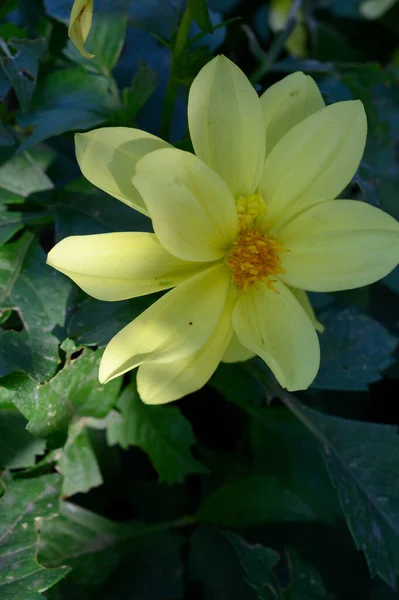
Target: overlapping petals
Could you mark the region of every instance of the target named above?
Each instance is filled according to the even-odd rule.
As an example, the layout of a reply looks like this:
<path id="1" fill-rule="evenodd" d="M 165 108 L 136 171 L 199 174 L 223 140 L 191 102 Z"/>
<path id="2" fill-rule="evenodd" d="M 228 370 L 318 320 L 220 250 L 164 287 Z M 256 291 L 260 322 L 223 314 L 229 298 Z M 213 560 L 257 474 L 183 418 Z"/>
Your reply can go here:
<path id="1" fill-rule="evenodd" d="M 139 368 L 137 378 L 138 391 L 143 401 L 149 404 L 157 404 L 169 402 L 180 398 L 201 388 L 210 379 L 222 358 L 232 336 L 233 332 L 231 316 L 237 293 L 234 286 L 230 285 L 225 304 L 218 323 L 215 330 L 206 343 L 195 352 L 189 356 L 180 360 L 169 363 L 144 363 Z"/>
<path id="2" fill-rule="evenodd" d="M 348 101 L 331 105 L 312 114 L 290 130 L 275 146 L 266 160 L 260 183 L 260 191 L 268 205 L 267 222 L 271 228 L 278 226 L 292 218 L 296 214 L 317 203 L 334 199 L 349 183 L 357 170 L 365 145 L 367 129 L 367 124 L 363 105 L 358 101 Z"/>
<path id="3" fill-rule="evenodd" d="M 336 200 L 315 206 L 304 212 L 280 231 L 280 239 L 289 252 L 283 255 L 283 263 L 286 273 L 280 277 L 287 284 L 312 291 L 336 291 L 363 286 L 374 282 L 388 274 L 398 264 L 399 254 L 399 225 L 397 221 L 382 211 L 370 205 L 361 202 L 349 200 Z"/>
<path id="4" fill-rule="evenodd" d="M 320 352 L 317 334 L 312 323 L 304 309 L 289 289 L 281 281 L 276 281 L 274 285 L 277 293 L 264 284 L 251 288 L 239 297 L 233 312 L 233 327 L 241 343 L 262 358 L 268 365 L 281 385 L 289 390 L 299 390 L 306 389 L 313 381 L 318 371 L 320 359 Z"/>
<path id="5" fill-rule="evenodd" d="M 137 161 L 150 152 L 163 148 L 171 147 L 168 143 L 150 134 L 140 130 L 124 127 L 107 127 L 76 135 L 75 140 L 76 157 L 83 175 L 95 186 L 147 216 L 147 210 L 142 199 L 132 183 Z"/>
<path id="6" fill-rule="evenodd" d="M 232 196 L 227 186 L 219 176 L 192 154 L 174 149 L 165 149 L 151 153 L 137 163 L 134 184 L 144 199 L 152 219 L 154 230 L 163 246 L 171 253 L 185 260 L 200 261 L 211 261 L 222 258 L 226 250 L 235 238 L 238 224 L 236 207 Z"/>
<path id="7" fill-rule="evenodd" d="M 216 265 L 205 270 L 187 280 L 166 294 L 116 335 L 106 347 L 100 367 L 99 380 L 104 383 L 145 362 L 158 363 L 178 361 L 191 355 L 203 346 L 215 331 L 225 306 L 230 284 L 227 269 L 222 265 Z"/>
<path id="8" fill-rule="evenodd" d="M 205 267 L 206 263 L 193 263 L 176 258 L 163 248 L 154 234 L 139 232 L 127 232 L 67 237 L 51 250 L 47 259 L 47 263 L 67 275 L 88 294 L 100 300 L 117 301 L 144 295 L 174 287 Z"/>
<path id="9" fill-rule="evenodd" d="M 188 105 L 188 119 L 191 138 L 196 155 L 223 178 L 234 197 L 251 195 L 258 185 L 263 165 L 265 153 L 265 140 L 262 109 L 256 92 L 242 71 L 233 63 L 223 56 L 218 56 L 209 62 L 196 77 L 190 89 Z"/>
<path id="10" fill-rule="evenodd" d="M 266 154 L 269 154 L 275 145 L 296 125 L 315 112 L 325 107 L 325 104 L 321 94 L 314 80 L 309 76 L 301 72 L 297 72 L 289 75 L 266 90 L 260 98 L 264 119 L 266 135 Z"/>

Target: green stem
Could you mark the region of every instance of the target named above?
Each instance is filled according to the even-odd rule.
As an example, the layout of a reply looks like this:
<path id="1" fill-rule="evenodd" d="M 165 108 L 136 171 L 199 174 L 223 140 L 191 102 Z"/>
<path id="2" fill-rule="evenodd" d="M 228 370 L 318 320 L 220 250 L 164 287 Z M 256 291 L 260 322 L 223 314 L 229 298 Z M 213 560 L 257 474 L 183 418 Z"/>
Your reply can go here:
<path id="1" fill-rule="evenodd" d="M 172 53 L 171 66 L 171 71 L 166 91 L 162 114 L 160 133 L 162 138 L 166 140 L 169 138 L 174 106 L 179 85 L 177 77 L 180 61 L 185 49 L 189 33 L 192 17 L 191 13 L 190 2 L 188 2 L 186 9 L 184 13 L 177 32 L 174 48 Z"/>
<path id="2" fill-rule="evenodd" d="M 284 28 L 276 37 L 269 51 L 265 56 L 263 61 L 260 65 L 254 72 L 250 78 L 252 83 L 257 83 L 270 71 L 274 63 L 279 56 L 292 32 L 297 22 L 297 16 L 302 4 L 302 0 L 294 0 Z"/>

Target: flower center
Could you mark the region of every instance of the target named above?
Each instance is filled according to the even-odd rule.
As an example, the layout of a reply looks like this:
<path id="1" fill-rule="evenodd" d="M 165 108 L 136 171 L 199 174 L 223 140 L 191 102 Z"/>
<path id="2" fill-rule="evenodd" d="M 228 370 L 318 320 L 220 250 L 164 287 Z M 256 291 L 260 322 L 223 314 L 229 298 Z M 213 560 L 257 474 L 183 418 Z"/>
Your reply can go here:
<path id="1" fill-rule="evenodd" d="M 232 279 L 240 291 L 244 291 L 257 282 L 265 282 L 269 288 L 274 290 L 273 284 L 276 280 L 272 278 L 273 275 L 285 273 L 280 257 L 280 253 L 288 251 L 271 235 L 266 232 L 264 226 L 256 224 L 256 218 L 266 212 L 266 205 L 261 195 L 253 195 L 247 198 L 240 197 L 236 202 L 239 221 L 239 230 L 236 238 L 226 256 L 226 263 L 232 273 Z"/>

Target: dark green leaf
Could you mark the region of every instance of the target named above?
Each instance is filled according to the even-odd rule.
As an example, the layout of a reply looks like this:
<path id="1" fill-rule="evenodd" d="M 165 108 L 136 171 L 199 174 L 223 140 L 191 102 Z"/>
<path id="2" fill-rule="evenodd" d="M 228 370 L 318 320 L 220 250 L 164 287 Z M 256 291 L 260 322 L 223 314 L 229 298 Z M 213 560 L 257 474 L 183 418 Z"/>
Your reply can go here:
<path id="1" fill-rule="evenodd" d="M 248 363 L 220 363 L 215 373 L 210 381 L 210 385 L 229 400 L 240 403 L 248 401 L 252 403 L 259 404 L 265 400 L 265 392 L 261 384 L 258 379 L 252 376 L 248 368 Z"/>
<path id="2" fill-rule="evenodd" d="M 314 515 L 311 509 L 297 496 L 288 488 L 282 485 L 274 478 L 268 475 L 252 475 L 234 480 L 217 489 L 205 499 L 196 515 L 199 521 L 216 523 L 228 527 L 250 527 L 265 523 L 289 521 L 314 521 Z"/>
<path id="3" fill-rule="evenodd" d="M 22 110 L 26 112 L 29 108 L 36 85 L 39 65 L 39 57 L 46 52 L 46 41 L 42 39 L 34 40 L 9 39 L 7 44 L 2 41 L 0 47 L 4 55 L 0 60 L 0 64 L 8 78 L 16 93 Z"/>
<path id="4" fill-rule="evenodd" d="M 207 33 L 213 33 L 213 27 L 205 0 L 189 0 L 189 5 L 190 13 L 193 19 L 201 30 L 205 31 Z"/>
<path id="5" fill-rule="evenodd" d="M 304 565 L 293 549 L 290 548 L 286 550 L 289 562 L 291 579 L 291 584 L 286 596 L 288 600 L 332 600 L 332 596 L 327 593 L 322 580 L 320 576 L 314 568 L 310 565 Z"/>
<path id="6" fill-rule="evenodd" d="M 32 193 L 53 188 L 53 184 L 44 171 L 44 166 L 47 166 L 47 158 L 42 152 L 33 154 L 34 153 L 24 152 L 14 156 L 0 167 L 0 190 L 4 190 L 25 197 Z M 9 203 L 8 196 L 1 193 L 0 203 Z"/>
<path id="7" fill-rule="evenodd" d="M 36 460 L 36 456 L 43 453 L 45 448 L 45 444 L 43 440 L 39 440 L 26 430 L 26 421 L 23 416 L 14 410 L 0 410 L 0 468 L 17 469 L 29 467 L 34 465 Z"/>
<path id="8" fill-rule="evenodd" d="M 112 79 L 96 74 L 88 74 L 83 69 L 77 68 L 56 71 L 48 76 L 42 85 L 38 86 L 35 96 L 35 108 L 24 116 L 19 118 L 19 126 L 24 127 L 33 126 L 34 130 L 31 136 L 21 145 L 21 149 L 26 149 L 44 140 L 68 131 L 86 130 L 91 129 L 107 120 L 120 106 L 118 94 L 115 84 Z"/>
<path id="9" fill-rule="evenodd" d="M 108 414 L 114 404 L 121 385 L 121 379 L 114 380 L 105 386 L 98 383 L 98 370 L 101 351 L 94 352 L 88 349 L 77 358 L 73 360 L 68 360 L 63 369 L 47 383 L 35 386 L 34 390 L 27 393 L 22 389 L 18 391 L 13 399 L 14 403 L 29 421 L 28 429 L 37 436 L 47 439 L 52 448 L 64 444 L 70 422 L 74 419 L 82 417 L 88 417 L 103 418 Z M 73 447 L 71 452 L 77 449 Z"/>
<path id="10" fill-rule="evenodd" d="M 365 552 L 371 576 L 379 575 L 393 588 L 396 584 L 396 575 L 399 571 L 399 483 L 397 475 L 399 468 L 399 439 L 396 427 L 352 421 L 329 416 L 317 412 L 303 405 L 291 395 L 285 394 L 281 397 L 285 403 L 311 431 L 319 441 L 331 479 L 338 493 L 343 512 L 357 547 Z"/>
<path id="11" fill-rule="evenodd" d="M 157 86 L 157 73 L 145 63 L 140 65 L 138 71 L 133 80 L 130 88 L 125 88 L 123 91 L 123 109 L 118 116 L 121 125 L 130 125 L 135 122 L 138 114 L 148 101 L 154 92 Z"/>
<path id="12" fill-rule="evenodd" d="M 321 351 L 321 364 L 319 372 L 312 386 L 319 389 L 346 390 L 367 390 L 369 384 L 381 379 L 381 372 L 394 362 L 393 352 L 397 344 L 397 339 L 386 330 L 379 322 L 368 316 L 359 314 L 355 309 L 351 308 L 336 312 L 331 312 L 321 316 L 320 318 L 326 329 L 320 337 Z"/>
<path id="13" fill-rule="evenodd" d="M 149 406 L 142 403 L 135 388 L 131 386 L 122 393 L 118 405 L 124 418 L 124 422 L 111 425 L 107 432 L 109 445 L 120 444 L 124 449 L 131 445 L 138 446 L 148 454 L 161 480 L 171 484 L 183 481 L 187 474 L 196 473 L 207 473 L 207 469 L 191 455 L 190 448 L 196 441 L 189 423 L 176 406 Z"/>
<path id="14" fill-rule="evenodd" d="M 279 559 L 279 554 L 273 550 L 259 544 L 255 545 L 251 545 L 239 536 L 225 531 L 223 534 L 231 544 L 239 560 L 241 566 L 245 574 L 245 581 L 255 591 L 257 600 L 263 600 L 282 599 L 282 591 L 278 581 L 272 569 Z"/>
<path id="15" fill-rule="evenodd" d="M 8 478 L 4 479 L 5 492 L 0 501 L 1 510 L 0 531 L 0 592 L 2 600 L 39 600 L 45 597 L 41 593 L 52 587 L 67 574 L 68 568 L 61 566 L 55 569 L 46 569 L 37 561 L 36 548 L 38 537 L 36 530 L 36 526 L 40 520 L 49 518 L 57 510 L 58 498 L 59 477 L 54 474 L 33 479 L 21 480 L 12 480 Z"/>
<path id="16" fill-rule="evenodd" d="M 16 371 L 26 372 L 41 382 L 53 375 L 59 362 L 58 347 L 58 339 L 53 333 L 56 327 L 62 328 L 65 319 L 68 297 L 71 290 L 70 282 L 54 270 L 46 266 L 44 254 L 31 234 L 26 234 L 18 242 L 0 247 L 0 308 L 17 310 L 25 328 L 21 332 L 0 330 L 0 376 Z"/>
<path id="17" fill-rule="evenodd" d="M 158 525 L 151 525 L 124 523 L 115 523 L 81 507 L 67 502 L 61 502 L 60 515 L 54 519 L 41 521 L 40 530 L 39 559 L 48 567 L 54 567 L 64 563 L 72 567 L 71 575 L 63 583 L 61 593 L 62 600 L 70 599 L 87 600 L 93 591 L 101 589 L 125 556 L 129 556 L 131 575 L 136 582 L 130 581 L 131 587 L 128 594 L 140 593 L 137 597 L 148 598 L 141 595 L 153 580 L 159 567 L 158 560 L 171 552 L 174 562 L 179 545 L 178 538 L 171 534 L 155 533 L 163 528 Z M 145 570 L 142 574 L 135 564 L 140 564 Z M 179 574 L 174 574 L 175 581 L 179 579 Z M 152 565 L 148 573 L 148 562 Z M 178 597 L 171 594 L 170 598 Z M 138 590 L 135 585 L 141 585 Z"/>

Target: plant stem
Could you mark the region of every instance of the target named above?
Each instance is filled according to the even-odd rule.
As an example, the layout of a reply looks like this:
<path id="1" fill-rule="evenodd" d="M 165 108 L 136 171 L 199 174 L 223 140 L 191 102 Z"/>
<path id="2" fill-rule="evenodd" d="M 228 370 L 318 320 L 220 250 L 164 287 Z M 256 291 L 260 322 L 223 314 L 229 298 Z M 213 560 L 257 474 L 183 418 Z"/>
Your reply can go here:
<path id="1" fill-rule="evenodd" d="M 171 71 L 166 91 L 162 114 L 161 125 L 160 130 L 162 138 L 166 140 L 169 138 L 173 115 L 173 111 L 179 84 L 177 77 L 180 61 L 185 49 L 189 33 L 192 17 L 191 13 L 190 2 L 188 2 L 177 32 L 176 39 L 171 60 Z"/>
<path id="2" fill-rule="evenodd" d="M 282 51 L 295 26 L 297 22 L 297 16 L 302 4 L 302 0 L 294 0 L 291 7 L 284 29 L 277 35 L 268 53 L 264 55 L 264 60 L 254 72 L 250 78 L 252 83 L 256 83 L 266 75 L 271 69 L 274 63 Z"/>

